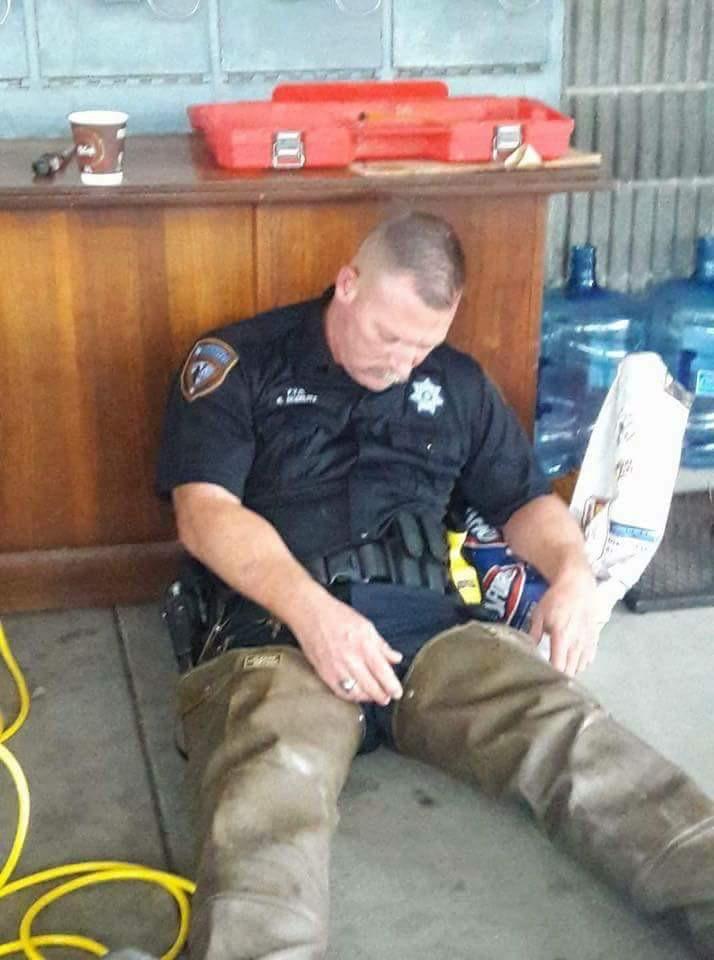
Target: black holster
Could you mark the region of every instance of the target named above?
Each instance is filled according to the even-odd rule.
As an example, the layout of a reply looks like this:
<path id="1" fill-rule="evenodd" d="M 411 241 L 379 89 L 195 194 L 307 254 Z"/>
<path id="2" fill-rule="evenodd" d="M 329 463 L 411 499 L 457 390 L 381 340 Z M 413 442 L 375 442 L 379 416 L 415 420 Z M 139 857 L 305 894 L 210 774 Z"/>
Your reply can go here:
<path id="1" fill-rule="evenodd" d="M 167 625 L 179 671 L 183 673 L 209 660 L 233 646 L 257 646 L 270 642 L 292 642 L 292 637 L 284 626 L 274 619 L 268 611 L 236 592 L 198 561 L 187 554 L 183 558 L 177 579 L 169 585 L 164 594 L 162 615 Z"/>
<path id="2" fill-rule="evenodd" d="M 215 580 L 199 562 L 187 555 L 182 559 L 178 578 L 167 587 L 163 595 L 162 616 L 166 623 L 179 670 L 182 674 L 195 665 L 213 623 L 217 622 L 218 602 Z"/>

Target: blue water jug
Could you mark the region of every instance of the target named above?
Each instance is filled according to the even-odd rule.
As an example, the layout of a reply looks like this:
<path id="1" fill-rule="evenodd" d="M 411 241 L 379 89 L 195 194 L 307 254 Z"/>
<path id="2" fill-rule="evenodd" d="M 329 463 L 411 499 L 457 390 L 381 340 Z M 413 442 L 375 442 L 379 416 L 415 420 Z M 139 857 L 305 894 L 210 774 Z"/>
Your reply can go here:
<path id="1" fill-rule="evenodd" d="M 714 467 L 714 234 L 698 238 L 696 249 L 696 266 L 691 278 L 667 281 L 653 288 L 647 302 L 649 317 L 648 339 L 650 348 L 660 353 L 673 376 L 695 396 L 684 438 L 682 464 L 691 467 Z"/>
<path id="2" fill-rule="evenodd" d="M 572 247 L 569 278 L 565 288 L 546 291 L 544 299 L 535 435 L 536 454 L 542 467 L 548 475 L 554 477 L 573 469 L 581 463 L 596 418 L 621 361 L 628 352 L 641 349 L 644 341 L 643 316 L 641 307 L 636 298 L 599 287 L 596 275 L 596 249 L 590 244 Z"/>

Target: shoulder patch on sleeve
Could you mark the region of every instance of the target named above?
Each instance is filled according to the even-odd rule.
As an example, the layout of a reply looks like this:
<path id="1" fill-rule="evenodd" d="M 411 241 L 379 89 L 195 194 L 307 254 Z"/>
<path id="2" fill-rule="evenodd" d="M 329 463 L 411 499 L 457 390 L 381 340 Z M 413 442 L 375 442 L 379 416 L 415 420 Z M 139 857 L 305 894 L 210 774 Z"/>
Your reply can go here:
<path id="1" fill-rule="evenodd" d="M 181 375 L 181 390 L 185 399 L 190 402 L 209 394 L 221 385 L 230 371 L 238 362 L 238 353 L 227 342 L 211 337 L 197 341 L 186 360 Z"/>

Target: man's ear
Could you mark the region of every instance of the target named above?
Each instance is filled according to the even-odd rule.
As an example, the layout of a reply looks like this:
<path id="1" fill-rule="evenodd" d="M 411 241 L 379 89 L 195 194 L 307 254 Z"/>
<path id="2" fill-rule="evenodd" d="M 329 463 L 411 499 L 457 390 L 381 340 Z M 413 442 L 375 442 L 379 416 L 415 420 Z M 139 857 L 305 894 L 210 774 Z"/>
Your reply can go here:
<path id="1" fill-rule="evenodd" d="M 454 301 L 453 306 L 454 316 L 455 316 L 462 301 L 464 292 L 463 289 L 458 292 Z"/>
<path id="2" fill-rule="evenodd" d="M 357 288 L 359 276 L 358 269 L 352 265 L 344 265 L 338 271 L 335 282 L 335 296 L 337 300 L 345 304 L 352 303 L 357 293 Z"/>

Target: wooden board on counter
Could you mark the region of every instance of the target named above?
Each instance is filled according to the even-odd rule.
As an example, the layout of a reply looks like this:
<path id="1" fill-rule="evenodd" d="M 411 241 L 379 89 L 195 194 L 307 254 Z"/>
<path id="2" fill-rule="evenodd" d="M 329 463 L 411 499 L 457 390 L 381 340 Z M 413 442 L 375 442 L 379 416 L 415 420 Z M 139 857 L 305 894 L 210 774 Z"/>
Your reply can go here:
<path id="1" fill-rule="evenodd" d="M 350 170 L 359 175 L 368 177 L 391 176 L 421 177 L 442 176 L 460 177 L 468 174 L 495 173 L 509 175 L 551 170 L 569 170 L 583 168 L 598 170 L 602 163 L 602 155 L 598 153 L 586 152 L 571 149 L 563 157 L 543 162 L 534 167 L 517 167 L 510 169 L 506 168 L 503 162 L 473 163 L 450 163 L 422 160 L 366 162 L 357 162 L 350 165 Z"/>

